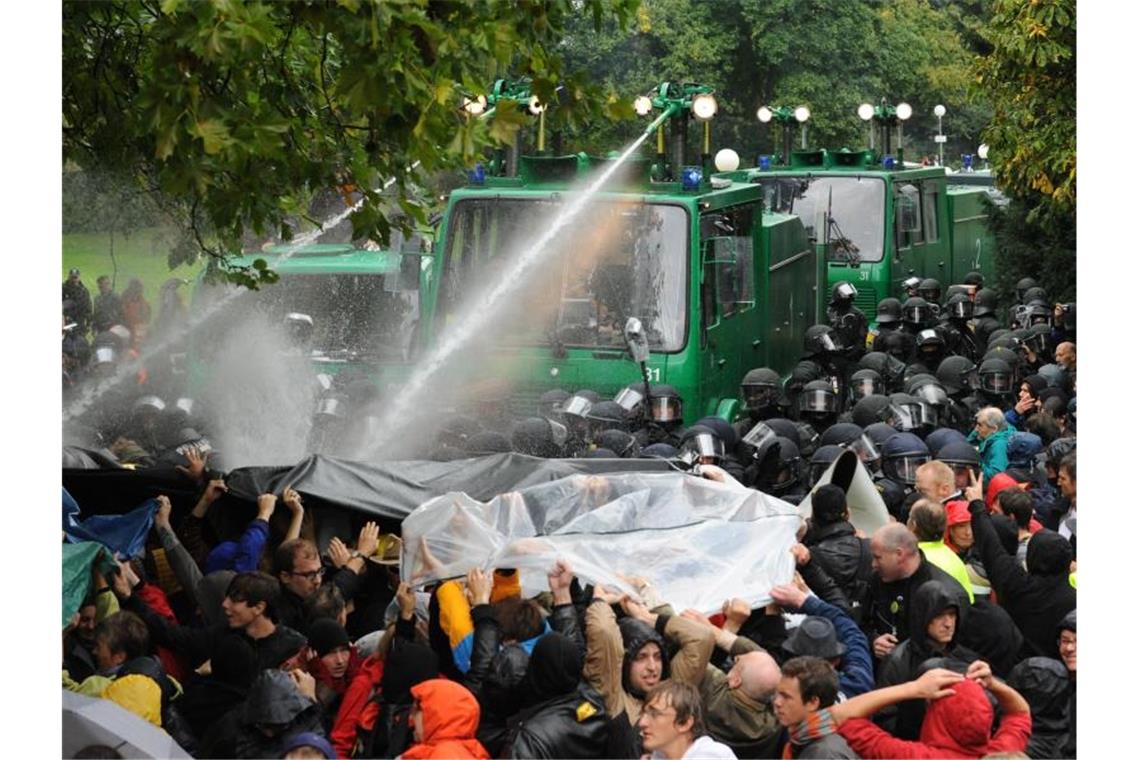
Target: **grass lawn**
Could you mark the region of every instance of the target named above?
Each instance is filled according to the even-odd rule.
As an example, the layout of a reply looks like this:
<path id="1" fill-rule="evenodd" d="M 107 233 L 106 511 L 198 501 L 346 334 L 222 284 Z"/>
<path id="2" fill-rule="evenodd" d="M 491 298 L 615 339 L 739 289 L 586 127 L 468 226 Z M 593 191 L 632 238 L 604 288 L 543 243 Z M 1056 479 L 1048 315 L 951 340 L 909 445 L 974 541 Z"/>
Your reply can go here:
<path id="1" fill-rule="evenodd" d="M 204 266 L 203 262 L 181 266 L 171 271 L 167 263 L 168 245 L 163 239 L 163 230 L 156 228 L 138 230 L 128 237 L 117 233 L 114 238 L 114 262 L 117 266 L 117 273 L 110 254 L 111 236 L 107 233 L 76 233 L 63 235 L 61 284 L 70 268 L 77 267 L 81 270 L 81 278 L 93 296 L 97 293 L 96 278 L 105 274 L 115 277 L 115 291 L 121 294 L 133 276 L 142 281 L 146 298 L 157 308 L 156 298 L 162 283 L 173 276 L 192 281 Z"/>

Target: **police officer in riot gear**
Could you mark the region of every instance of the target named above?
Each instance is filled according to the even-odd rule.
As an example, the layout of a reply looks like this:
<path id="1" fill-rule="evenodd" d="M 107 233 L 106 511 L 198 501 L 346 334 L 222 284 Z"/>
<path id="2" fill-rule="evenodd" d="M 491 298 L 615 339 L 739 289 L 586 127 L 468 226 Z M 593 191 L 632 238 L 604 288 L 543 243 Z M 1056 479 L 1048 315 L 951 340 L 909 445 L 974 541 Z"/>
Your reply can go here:
<path id="1" fill-rule="evenodd" d="M 1026 303 L 1026 291 L 1037 286 L 1035 279 L 1031 277 L 1024 277 L 1017 281 L 1016 286 L 1015 286 L 1017 301 L 1020 305 Z"/>
<path id="2" fill-rule="evenodd" d="M 997 317 L 997 292 L 987 288 L 982 288 L 975 294 L 973 310 L 973 328 L 979 350 L 988 344 L 991 334 L 996 330 L 1000 329 L 1001 325 Z"/>
<path id="3" fill-rule="evenodd" d="M 972 271 L 967 273 L 963 279 L 964 284 L 973 286 L 979 289 L 984 288 L 984 277 L 980 272 Z"/>
<path id="4" fill-rule="evenodd" d="M 901 283 L 903 294 L 906 299 L 912 298 L 919 295 L 919 288 L 922 282 L 922 279 L 916 276 L 910 276 Z"/>
<path id="5" fill-rule="evenodd" d="M 897 298 L 889 297 L 881 300 L 878 304 L 876 310 L 876 333 L 871 346 L 871 351 L 884 351 L 882 343 L 884 336 L 901 328 L 902 308 L 901 302 Z"/>
<path id="6" fill-rule="evenodd" d="M 942 333 L 948 353 L 964 356 L 976 361 L 979 349 L 974 333 L 970 326 L 970 322 L 974 314 L 974 304 L 965 293 L 957 293 L 949 297 L 941 313 L 943 320 L 943 329 Z"/>
<path id="7" fill-rule="evenodd" d="M 747 429 L 737 431 L 741 434 L 746 433 L 756 422 L 773 417 L 783 416 L 781 401 L 782 391 L 780 378 L 777 372 L 767 367 L 750 369 L 741 381 L 741 399 L 749 421 L 741 426 Z"/>
<path id="8" fill-rule="evenodd" d="M 810 424 L 816 432 L 821 433 L 836 422 L 839 410 L 839 401 L 833 385 L 828 380 L 814 380 L 805 384 L 797 398 L 797 409 L 800 419 Z"/>
<path id="9" fill-rule="evenodd" d="M 887 353 L 879 351 L 872 351 L 864 356 L 856 366 L 860 369 L 869 369 L 875 371 L 883 381 L 884 393 L 900 389 L 902 384 L 906 364 Z"/>
<path id="10" fill-rule="evenodd" d="M 933 325 L 932 314 L 929 303 L 919 295 L 906 300 L 902 305 L 902 317 L 903 329 L 916 337 L 919 332 Z"/>
<path id="11" fill-rule="evenodd" d="M 934 278 L 927 278 L 922 280 L 918 288 L 918 296 L 922 298 L 933 307 L 937 310 L 937 304 L 941 303 L 942 287 L 940 282 Z"/>
<path id="12" fill-rule="evenodd" d="M 673 386 L 665 384 L 655 384 L 650 387 L 650 397 L 646 402 L 649 414 L 642 427 L 634 433 L 641 448 L 657 443 L 666 443 L 679 449 L 681 441 L 679 435 L 683 423 L 683 401 L 679 393 Z"/>
<path id="13" fill-rule="evenodd" d="M 853 372 L 848 384 L 848 404 L 849 408 L 868 395 L 884 393 L 885 388 L 882 378 L 874 369 L 862 368 Z"/>
<path id="14" fill-rule="evenodd" d="M 918 436 L 908 432 L 899 432 L 887 439 L 882 445 L 882 472 L 885 477 L 904 487 L 908 491 L 913 490 L 916 479 L 916 470 L 930 460 L 930 452 L 926 445 Z"/>
<path id="15" fill-rule="evenodd" d="M 978 369 L 979 388 L 977 392 L 981 405 L 1005 407 L 1011 399 L 1015 386 L 1015 375 L 1014 371 L 1008 362 L 1000 358 L 988 358 L 983 361 Z"/>
<path id="16" fill-rule="evenodd" d="M 838 332 L 829 325 L 817 324 L 808 328 L 804 335 L 804 357 L 793 369 L 786 386 L 787 393 L 790 398 L 795 399 L 806 383 L 815 380 L 824 380 L 830 384 L 838 402 L 842 405 L 843 399 L 839 397 L 846 392 L 848 363 L 844 355 L 847 348 Z"/>
<path id="17" fill-rule="evenodd" d="M 578 457 L 583 455 L 589 450 L 589 424 L 585 416 L 593 404 L 598 401 L 598 394 L 591 389 L 581 389 L 569 397 L 561 406 L 562 423 L 567 429 L 567 436 L 564 448 L 565 457 Z"/>
<path id="18" fill-rule="evenodd" d="M 918 350 L 916 356 L 917 362 L 924 366 L 931 373 L 936 372 L 938 366 L 947 354 L 946 344 L 940 331 L 933 328 L 921 330 L 917 337 Z"/>
<path id="19" fill-rule="evenodd" d="M 848 348 L 848 357 L 856 361 L 866 350 L 868 327 L 867 319 L 861 310 L 854 305 L 854 300 L 858 294 L 856 288 L 848 281 L 841 281 L 833 287 L 827 310 L 827 318 L 829 323 L 841 337 Z"/>

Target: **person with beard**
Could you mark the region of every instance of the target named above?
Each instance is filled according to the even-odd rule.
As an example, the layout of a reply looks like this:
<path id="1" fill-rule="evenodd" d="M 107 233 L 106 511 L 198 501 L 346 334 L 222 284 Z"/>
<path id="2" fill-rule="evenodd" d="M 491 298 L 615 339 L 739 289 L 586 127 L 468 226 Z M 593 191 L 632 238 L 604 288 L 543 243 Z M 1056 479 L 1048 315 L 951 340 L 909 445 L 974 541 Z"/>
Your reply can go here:
<path id="1" fill-rule="evenodd" d="M 1048 655 L 1056 650 L 1055 630 L 1058 624 L 1076 605 L 1076 591 L 1069 581 L 1070 564 L 1073 555 L 1069 540 L 1050 530 L 1040 530 L 1029 540 L 1024 567 L 1002 547 L 981 496 L 981 483 L 975 479 L 967 491 L 976 551 L 985 568 L 987 576 L 1000 601 L 1025 637 L 1022 653 L 1024 657 Z"/>
<path id="2" fill-rule="evenodd" d="M 883 662 L 879 672 L 877 684 L 880 688 L 910 681 L 918 676 L 923 662 L 931 658 L 949 658 L 957 661 L 964 667 L 978 658 L 977 654 L 960 643 L 961 633 L 966 624 L 967 609 L 957 594 L 953 594 L 938 581 L 929 581 L 918 587 L 909 610 L 912 636 L 897 646 Z M 876 721 L 898 738 L 917 740 L 925 711 L 925 705 L 919 700 L 912 700 L 881 711 L 876 716 Z"/>
<path id="3" fill-rule="evenodd" d="M 611 740 L 605 756 L 619 758 L 636 758 L 642 754 L 637 728 L 647 691 L 666 678 L 697 685 L 703 678 L 715 644 L 715 636 L 700 624 L 676 615 L 665 605 L 655 606 L 652 612 L 643 604 L 596 586 L 585 616 L 587 650 L 584 672 L 585 679 L 605 698 L 606 711 L 611 719 Z M 619 624 L 611 604 L 620 604 L 627 615 Z M 666 639 L 675 645 L 677 652 L 670 659 L 666 645 Z M 652 597 L 650 586 L 644 586 L 641 592 L 643 598 Z"/>
<path id="4" fill-rule="evenodd" d="M 603 697 L 592 687 L 581 679 L 584 657 L 580 644 L 555 631 L 542 638 L 532 652 L 523 683 L 524 700 L 529 706 L 510 719 L 511 733 L 504 745 L 506 757 L 514 758 L 594 758 L 604 756 L 609 738 L 609 722 Z"/>

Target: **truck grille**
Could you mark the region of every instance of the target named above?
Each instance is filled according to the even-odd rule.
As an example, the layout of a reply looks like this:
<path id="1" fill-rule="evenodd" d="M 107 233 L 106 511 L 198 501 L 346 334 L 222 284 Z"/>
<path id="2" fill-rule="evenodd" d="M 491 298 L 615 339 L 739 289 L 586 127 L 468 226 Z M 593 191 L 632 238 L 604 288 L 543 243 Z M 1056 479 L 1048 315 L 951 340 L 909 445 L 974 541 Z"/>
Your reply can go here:
<path id="1" fill-rule="evenodd" d="M 875 320 L 877 306 L 879 299 L 877 294 L 873 288 L 869 286 L 861 287 L 857 286 L 858 294 L 855 299 L 854 305 L 863 312 L 869 323 Z"/>

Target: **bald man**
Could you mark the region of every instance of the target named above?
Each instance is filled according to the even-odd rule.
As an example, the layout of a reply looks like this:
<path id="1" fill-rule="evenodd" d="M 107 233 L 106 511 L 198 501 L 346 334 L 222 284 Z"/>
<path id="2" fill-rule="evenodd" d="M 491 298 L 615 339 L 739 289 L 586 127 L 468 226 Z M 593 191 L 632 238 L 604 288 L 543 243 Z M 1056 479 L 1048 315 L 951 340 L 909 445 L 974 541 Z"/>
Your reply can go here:
<path id="1" fill-rule="evenodd" d="M 724 603 L 725 623 L 723 628 L 714 627 L 702 614 L 688 609 L 682 616 L 706 625 L 715 633 L 717 645 L 735 659 L 727 674 L 710 663 L 699 687 L 705 711 L 704 716 L 709 734 L 715 739 L 735 746 L 748 745 L 751 757 L 776 757 L 781 729 L 771 706 L 771 701 L 781 677 L 780 668 L 772 656 L 752 640 L 736 634 L 752 612 L 748 603 L 740 599 L 733 599 Z"/>
<path id="2" fill-rule="evenodd" d="M 1074 342 L 1065 341 L 1057 345 L 1054 358 L 1055 363 L 1063 367 L 1069 371 L 1070 375 L 1074 375 L 1076 370 L 1076 347 Z"/>
<path id="3" fill-rule="evenodd" d="M 925 499 L 945 505 L 948 501 L 964 499 L 961 490 L 957 488 L 954 470 L 944 462 L 937 460 L 931 460 L 918 467 L 915 472 L 916 476 L 915 489 L 921 493 Z"/>
<path id="4" fill-rule="evenodd" d="M 926 560 L 919 548 L 916 536 L 902 523 L 889 523 L 876 530 L 871 539 L 872 566 L 875 574 L 872 580 L 870 592 L 870 606 L 862 625 L 872 643 L 872 651 L 876 658 L 886 657 L 900 643 L 910 637 L 908 605 L 918 587 L 930 580 L 938 580 L 944 583 L 949 593 L 960 596 L 963 609 L 969 607 L 970 602 L 962 586 L 944 571 Z"/>

